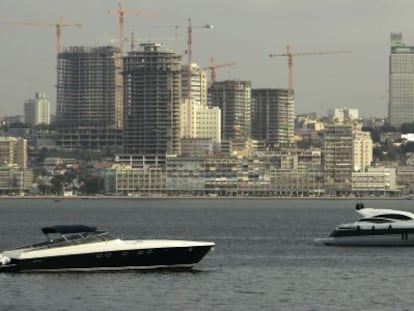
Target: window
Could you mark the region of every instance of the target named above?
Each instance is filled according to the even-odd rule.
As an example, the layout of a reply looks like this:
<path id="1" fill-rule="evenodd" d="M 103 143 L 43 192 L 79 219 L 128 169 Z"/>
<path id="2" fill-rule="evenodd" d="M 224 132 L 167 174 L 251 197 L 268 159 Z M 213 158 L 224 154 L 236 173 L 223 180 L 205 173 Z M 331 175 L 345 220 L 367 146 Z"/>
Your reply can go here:
<path id="1" fill-rule="evenodd" d="M 412 220 L 412 218 L 408 216 L 399 214 L 385 214 L 376 216 L 377 217 L 387 218 L 390 219 L 407 220 Z"/>

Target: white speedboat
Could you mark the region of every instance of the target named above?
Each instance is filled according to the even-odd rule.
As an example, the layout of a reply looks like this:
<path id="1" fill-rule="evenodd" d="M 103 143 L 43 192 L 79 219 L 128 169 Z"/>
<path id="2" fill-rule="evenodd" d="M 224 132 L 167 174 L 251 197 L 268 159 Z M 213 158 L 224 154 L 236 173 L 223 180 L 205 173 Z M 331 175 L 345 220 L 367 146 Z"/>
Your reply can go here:
<path id="1" fill-rule="evenodd" d="M 319 238 L 314 240 L 317 244 L 348 246 L 414 246 L 414 214 L 410 212 L 391 209 L 383 209 L 365 208 L 362 203 L 357 203 L 355 210 L 364 217 L 354 223 L 342 224 L 335 228 L 327 238 Z"/>
<path id="2" fill-rule="evenodd" d="M 48 240 L 40 243 L 5 251 L 0 254 L 0 272 L 61 271 L 123 270 L 134 269 L 180 268 L 191 268 L 197 263 L 215 246 L 215 242 L 210 242 L 175 240 L 123 240 L 105 231 L 99 231 L 94 227 L 78 225 L 59 225 L 42 229 Z M 59 235 L 55 240 L 50 235 Z"/>

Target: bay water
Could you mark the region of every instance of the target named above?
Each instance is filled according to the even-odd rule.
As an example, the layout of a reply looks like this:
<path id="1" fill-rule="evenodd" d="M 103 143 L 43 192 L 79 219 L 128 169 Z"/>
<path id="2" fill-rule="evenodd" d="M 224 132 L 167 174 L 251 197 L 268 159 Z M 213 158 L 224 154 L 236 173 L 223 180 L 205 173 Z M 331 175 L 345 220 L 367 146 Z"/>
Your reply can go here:
<path id="1" fill-rule="evenodd" d="M 0 199 L 0 251 L 44 240 L 41 227 L 62 224 L 81 224 L 95 226 L 126 239 L 148 239 L 159 238 L 215 241 L 216 247 L 191 271 L 145 271 L 74 273 L 0 273 L 0 310 L 372 310 L 413 310 L 414 247 L 341 247 L 314 245 L 313 238 L 326 237 L 336 225 L 359 219 L 354 210 L 356 201 L 346 200 L 217 199 Z M 414 211 L 413 200 L 366 200 L 365 207 L 392 208 Z"/>

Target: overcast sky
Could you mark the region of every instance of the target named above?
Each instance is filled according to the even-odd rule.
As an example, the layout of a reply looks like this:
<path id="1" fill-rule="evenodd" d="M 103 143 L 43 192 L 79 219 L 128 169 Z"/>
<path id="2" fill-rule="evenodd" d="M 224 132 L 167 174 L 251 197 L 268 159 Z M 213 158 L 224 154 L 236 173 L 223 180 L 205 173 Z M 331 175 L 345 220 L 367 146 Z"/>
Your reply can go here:
<path id="1" fill-rule="evenodd" d="M 127 36 L 134 30 L 138 39 L 154 38 L 179 53 L 184 53 L 186 46 L 186 32 L 187 18 L 191 17 L 193 26 L 193 60 L 203 67 L 208 66 L 210 57 L 215 57 L 216 63 L 237 62 L 237 65 L 217 70 L 217 80 L 232 79 L 251 80 L 253 88 L 287 88 L 288 70 L 286 57 L 269 58 L 269 53 L 283 53 L 289 44 L 296 53 L 332 50 L 352 50 L 351 54 L 339 54 L 319 56 L 297 56 L 294 60 L 294 75 L 293 82 L 296 95 L 296 113 L 317 112 L 320 116 L 326 114 L 328 109 L 343 106 L 359 109 L 362 116 L 386 117 L 387 112 L 388 90 L 388 67 L 390 32 L 402 32 L 404 42 L 408 45 L 414 45 L 414 29 L 413 24 L 414 0 L 188 0 L 123 0 L 124 9 L 139 9 L 158 12 L 158 17 L 126 16 L 125 31 Z M 45 92 L 54 110 L 56 99 L 55 85 L 56 80 L 55 28 L 11 25 L 1 24 L 0 29 L 1 46 L 0 53 L 0 116 L 23 113 L 23 104 L 26 99 L 34 97 L 35 92 Z M 117 8 L 117 0 L 0 0 L 0 22 L 55 22 L 63 15 L 67 23 L 81 23 L 83 28 L 63 27 L 62 42 L 63 47 L 78 45 L 95 46 L 117 44 L 119 29 L 117 15 L 108 15 L 108 10 Z M 197 28 L 207 23 L 215 25 L 213 30 Z M 174 29 L 178 24 L 182 28 Z"/>

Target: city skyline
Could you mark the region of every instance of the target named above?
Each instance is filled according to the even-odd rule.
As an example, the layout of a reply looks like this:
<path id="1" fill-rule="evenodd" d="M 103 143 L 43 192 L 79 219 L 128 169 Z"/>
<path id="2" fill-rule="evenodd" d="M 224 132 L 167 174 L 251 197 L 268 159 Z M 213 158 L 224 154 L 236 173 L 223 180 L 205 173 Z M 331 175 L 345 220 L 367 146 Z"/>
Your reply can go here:
<path id="1" fill-rule="evenodd" d="M 191 18 L 193 26 L 193 61 L 204 67 L 208 67 L 210 57 L 214 57 L 217 63 L 235 61 L 237 65 L 217 70 L 218 81 L 228 79 L 250 80 L 253 88 L 286 88 L 288 79 L 287 57 L 268 58 L 270 53 L 283 53 L 289 43 L 294 52 L 307 52 L 333 50 L 351 50 L 352 54 L 294 57 L 294 68 L 293 85 L 296 97 L 295 110 L 296 114 L 315 111 L 320 115 L 326 115 L 328 109 L 340 106 L 346 106 L 359 109 L 362 116 L 386 117 L 388 101 L 388 62 L 390 51 L 390 32 L 402 32 L 404 42 L 408 45 L 414 44 L 414 34 L 407 23 L 414 4 L 405 0 L 393 1 L 330 1 L 326 0 L 306 1 L 255 1 L 251 0 L 198 2 L 186 0 L 168 2 L 160 0 L 138 2 L 125 0 L 121 2 L 125 9 L 139 9 L 159 13 L 158 17 L 126 16 L 125 33 L 127 38 L 133 30 L 138 38 L 152 38 L 163 43 L 174 51 L 183 55 L 183 65 L 186 61 L 185 51 L 187 43 L 186 32 L 187 18 Z M 36 27 L 1 24 L 0 32 L 8 47 L 2 49 L 1 65 L 1 116 L 23 113 L 23 103 L 37 92 L 45 92 L 52 105 L 52 112 L 56 106 L 56 59 L 54 27 Z M 118 45 L 119 29 L 117 15 L 108 15 L 108 9 L 117 9 L 118 1 L 79 0 L 68 2 L 61 0 L 47 0 L 40 2 L 24 0 L 18 2 L 6 0 L 1 3 L 0 22 L 43 22 L 56 23 L 59 17 L 63 15 L 67 23 L 82 24 L 82 28 L 64 27 L 62 33 L 62 47 Z M 197 29 L 198 25 L 213 24 L 213 29 Z M 130 42 L 124 43 L 127 50 Z"/>

